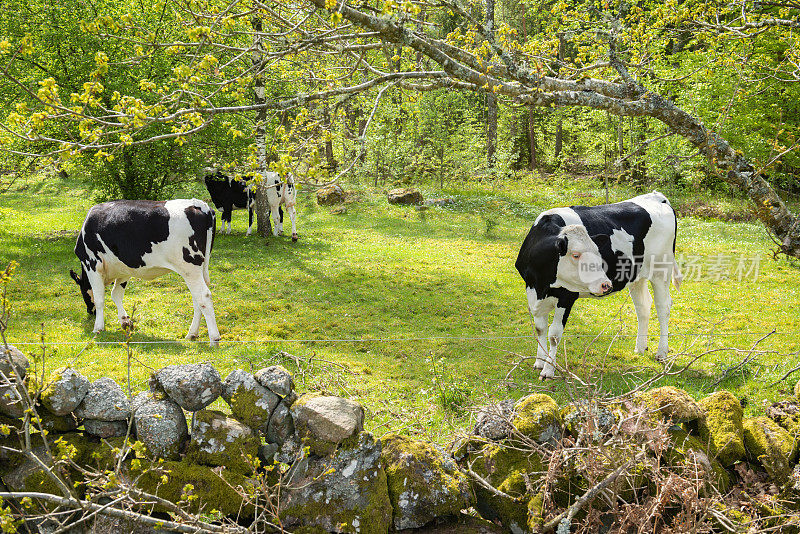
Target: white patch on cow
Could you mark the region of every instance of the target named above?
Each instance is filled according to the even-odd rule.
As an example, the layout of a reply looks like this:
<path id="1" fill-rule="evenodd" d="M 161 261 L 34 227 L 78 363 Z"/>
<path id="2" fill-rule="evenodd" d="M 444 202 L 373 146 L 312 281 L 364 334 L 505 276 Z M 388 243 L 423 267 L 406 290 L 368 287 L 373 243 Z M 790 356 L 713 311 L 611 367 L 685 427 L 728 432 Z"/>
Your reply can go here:
<path id="1" fill-rule="evenodd" d="M 572 208 L 566 207 L 560 207 L 547 210 L 540 214 L 535 221 L 534 225 L 538 223 L 541 218 L 546 215 L 557 215 L 561 216 L 565 223 L 565 225 L 583 225 L 582 221 L 577 213 Z"/>
<path id="2" fill-rule="evenodd" d="M 622 253 L 622 255 L 633 261 L 634 260 L 633 253 L 633 245 L 634 237 L 626 232 L 624 229 L 614 229 L 610 237 L 611 246 L 613 251 Z"/>

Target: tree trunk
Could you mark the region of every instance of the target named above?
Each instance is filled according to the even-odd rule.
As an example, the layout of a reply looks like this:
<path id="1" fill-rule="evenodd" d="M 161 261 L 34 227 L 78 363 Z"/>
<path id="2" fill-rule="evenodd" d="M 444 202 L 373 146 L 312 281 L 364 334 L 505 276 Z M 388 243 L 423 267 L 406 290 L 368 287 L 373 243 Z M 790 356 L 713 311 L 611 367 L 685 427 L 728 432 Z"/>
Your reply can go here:
<path id="1" fill-rule="evenodd" d="M 486 139 L 487 161 L 489 169 L 489 173 L 493 175 L 496 161 L 496 154 L 497 126 L 498 114 L 497 97 L 492 86 L 487 93 L 486 100 L 487 110 Z M 485 24 L 488 35 L 492 38 L 494 37 L 494 22 L 495 0 L 486 0 L 486 5 Z"/>
<path id="2" fill-rule="evenodd" d="M 327 100 L 322 103 L 323 111 L 323 125 L 326 131 L 324 149 L 328 169 L 330 174 L 335 174 L 338 167 L 338 163 L 334 157 L 332 137 L 326 134 L 330 133 L 331 125 L 331 119 L 330 112 Z"/>
<path id="3" fill-rule="evenodd" d="M 562 152 L 563 140 L 563 118 L 561 112 L 558 110 L 559 115 L 556 127 L 555 150 L 554 157 L 556 161 L 558 165 L 558 158 Z M 559 69 L 564 60 L 566 44 L 565 43 L 565 35 L 559 31 L 558 36 L 559 41 L 558 50 Z"/>
<path id="4" fill-rule="evenodd" d="M 263 72 L 263 54 L 262 21 L 256 10 L 251 21 L 254 32 L 254 43 L 253 62 L 256 67 L 256 73 L 254 81 L 254 104 L 261 106 L 256 113 L 255 138 L 257 153 L 258 171 L 263 177 L 267 171 L 266 122 L 266 99 Z M 266 182 L 261 180 L 256 189 L 256 200 L 257 234 L 267 238 L 272 235 L 272 226 L 270 218 L 270 210 L 267 200 L 267 196 L 265 188 Z"/>
<path id="5" fill-rule="evenodd" d="M 528 127 L 529 141 L 530 155 L 529 170 L 534 171 L 539 167 L 537 149 L 536 133 L 535 128 L 535 114 L 533 106 L 528 106 Z"/>

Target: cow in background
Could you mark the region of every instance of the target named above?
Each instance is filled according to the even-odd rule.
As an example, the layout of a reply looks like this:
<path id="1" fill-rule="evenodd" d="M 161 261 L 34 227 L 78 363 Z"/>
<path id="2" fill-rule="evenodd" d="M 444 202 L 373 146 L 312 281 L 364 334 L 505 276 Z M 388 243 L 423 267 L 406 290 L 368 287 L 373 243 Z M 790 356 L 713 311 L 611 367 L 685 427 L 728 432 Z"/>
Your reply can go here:
<path id="1" fill-rule="evenodd" d="M 195 199 L 179 199 L 170 201 L 118 200 L 95 205 L 90 209 L 84 222 L 74 249 L 82 268 L 80 276 L 71 270 L 71 277 L 79 286 L 89 314 L 96 314 L 94 333 L 104 330 L 104 287 L 113 283 L 111 297 L 117 308 L 119 321 L 123 327 L 131 325 L 130 319 L 123 307 L 124 290 L 130 277 L 135 277 L 150 280 L 172 271 L 183 277 L 191 293 L 195 313 L 186 339 L 197 339 L 201 315 L 205 318 L 211 346 L 217 346 L 220 338 L 210 291 L 209 264 L 215 229 L 215 213 L 205 202 Z"/>
<path id="2" fill-rule="evenodd" d="M 651 306 L 654 300 L 660 327 L 660 339 L 655 359 L 664 360 L 668 352 L 668 324 L 672 302 L 669 286 L 672 280 L 678 289 L 682 278 L 674 255 L 677 227 L 676 214 L 664 195 L 656 191 L 622 202 L 594 207 L 580 206 L 550 209 L 540 214 L 523 243 L 515 265 L 525 283 L 529 311 L 533 317 L 538 346 L 534 368 L 541 369 L 540 379 L 553 378 L 557 351 L 572 306 L 579 297 L 602 297 L 628 287 L 637 314 L 638 328 L 635 351 L 641 353 L 647 349 L 647 332 Z M 549 314 L 554 311 L 553 322 L 547 331 Z M 653 290 L 653 300 L 647 288 L 648 279 Z"/>
<path id="3" fill-rule="evenodd" d="M 265 189 L 273 223 L 273 236 L 283 235 L 283 211 L 281 208 L 281 204 L 285 205 L 291 221 L 292 231 L 291 237 L 294 243 L 299 239 L 296 230 L 296 188 L 293 175 L 290 173 L 287 174 L 286 182 L 282 182 L 279 174 L 268 170 L 263 177 L 263 186 Z"/>
<path id="4" fill-rule="evenodd" d="M 206 175 L 204 180 L 214 205 L 220 211 L 224 229 L 227 222 L 227 234 L 231 233 L 232 210 L 237 209 L 248 209 L 249 224 L 246 236 L 251 235 L 255 202 L 255 193 L 247 183 L 243 180 L 232 178 L 225 175 L 219 171 Z"/>

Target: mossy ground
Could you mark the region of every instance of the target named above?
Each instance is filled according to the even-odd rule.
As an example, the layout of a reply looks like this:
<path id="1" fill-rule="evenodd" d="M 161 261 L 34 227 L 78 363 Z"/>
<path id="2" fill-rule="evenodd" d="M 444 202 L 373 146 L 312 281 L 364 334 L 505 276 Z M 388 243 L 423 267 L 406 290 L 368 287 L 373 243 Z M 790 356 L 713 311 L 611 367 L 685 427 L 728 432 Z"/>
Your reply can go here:
<path id="1" fill-rule="evenodd" d="M 233 235 L 217 234 L 211 265 L 212 292 L 223 343 L 219 349 L 182 341 L 193 316 L 190 296 L 182 280 L 173 274 L 148 282 L 132 280 L 126 292 L 126 309 L 136 320 L 131 371 L 132 390 L 145 389 L 149 370 L 170 364 L 209 361 L 223 374 L 234 368 L 256 369 L 280 362 L 296 374 L 299 391 L 318 389 L 359 399 L 371 412 L 366 426 L 427 433 L 440 442 L 465 425 L 468 405 L 493 398 L 518 398 L 534 390 L 545 391 L 562 404 L 569 396 L 562 380 L 539 385 L 532 358 L 504 379 L 519 356 L 535 354 L 534 341 L 509 337 L 530 335 L 531 325 L 521 281 L 513 266 L 520 244 L 537 214 L 549 206 L 604 203 L 600 182 L 572 177 L 560 179 L 531 177 L 496 185 L 457 182 L 441 190 L 430 184 L 421 187 L 427 197 L 453 196 L 453 206 L 424 210 L 387 204 L 383 192 L 354 184 L 344 184 L 360 200 L 348 206 L 347 213 L 336 215 L 302 191 L 298 199 L 300 240 L 244 238 L 246 212 L 235 211 Z M 679 367 L 708 350 L 688 371 L 655 384 L 681 386 L 697 399 L 743 355 L 761 336 L 777 329 L 757 347 L 768 351 L 728 375 L 720 386 L 749 401 L 747 412 L 758 413 L 765 399 L 774 400 L 794 385 L 797 375 L 772 386 L 797 363 L 787 356 L 800 346 L 798 262 L 771 259 L 772 244 L 761 225 L 688 216 L 679 220 L 678 255 L 699 258 L 702 272 L 687 276 L 672 309 L 671 346 Z M 125 384 L 128 356 L 121 343 L 125 340 L 107 290 L 106 331 L 93 336 L 92 323 L 68 270 L 78 266 L 73 251 L 76 234 L 92 202 L 89 187 L 77 178 L 21 178 L 13 189 L 0 195 L 0 266 L 14 259 L 21 264 L 8 289 L 12 310 L 7 336 L 28 354 L 38 354 L 43 322 L 47 353 L 48 369 L 71 363 L 92 380 L 106 374 Z M 636 318 L 627 293 L 600 299 L 581 299 L 572 310 L 558 360 L 568 355 L 569 369 L 604 392 L 621 393 L 662 370 L 651 354 L 633 354 Z M 756 280 L 708 270 L 719 260 L 735 264 L 741 259 L 761 258 Z M 698 202 L 695 192 L 663 190 L 678 208 Z M 643 192 L 617 184 L 610 189 L 612 202 Z M 209 198 L 201 183 L 189 185 L 179 196 Z M 747 209 L 745 199 L 699 199 Z M 281 350 L 294 355 L 309 371 L 298 374 L 295 361 L 278 355 Z M 657 324 L 653 310 L 651 345 L 656 341 Z M 458 403 L 441 403 L 442 398 L 458 398 Z M 438 394 L 458 391 L 457 397 Z M 211 408 L 225 408 L 221 400 Z"/>

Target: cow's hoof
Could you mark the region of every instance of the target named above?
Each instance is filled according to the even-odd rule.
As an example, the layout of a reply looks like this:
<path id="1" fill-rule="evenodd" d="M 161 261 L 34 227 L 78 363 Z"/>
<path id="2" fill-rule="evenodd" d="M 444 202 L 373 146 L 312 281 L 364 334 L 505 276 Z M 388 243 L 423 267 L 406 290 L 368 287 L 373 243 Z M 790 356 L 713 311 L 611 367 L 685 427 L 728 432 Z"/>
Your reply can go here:
<path id="1" fill-rule="evenodd" d="M 133 325 L 132 321 L 131 321 L 129 316 L 125 316 L 120 319 L 120 323 L 122 328 L 131 328 Z"/>
<path id="2" fill-rule="evenodd" d="M 105 330 L 104 327 L 100 327 L 102 328 L 97 328 L 93 329 L 93 333 L 96 334 Z"/>
<path id="3" fill-rule="evenodd" d="M 291 236 L 292 242 L 297 242 L 299 238 L 297 234 L 292 234 L 292 238 Z"/>
<path id="4" fill-rule="evenodd" d="M 210 340 L 209 345 L 211 347 L 215 348 L 219 347 L 220 338 L 217 339 L 214 339 Z"/>
<path id="5" fill-rule="evenodd" d="M 540 374 L 539 379 L 542 383 L 543 382 L 550 380 L 554 380 L 554 376 L 552 375 L 550 375 Z"/>
<path id="6" fill-rule="evenodd" d="M 279 231 L 278 231 L 277 235 L 279 236 L 283 236 L 284 234 L 285 233 L 281 230 Z"/>
<path id="7" fill-rule="evenodd" d="M 660 351 L 656 353 L 655 358 L 656 361 L 662 363 L 666 362 L 668 358 L 667 356 L 667 352 L 665 350 L 664 352 Z"/>
<path id="8" fill-rule="evenodd" d="M 190 334 L 192 333 L 185 335 L 185 339 L 188 341 L 196 341 L 198 338 L 197 334 Z"/>

